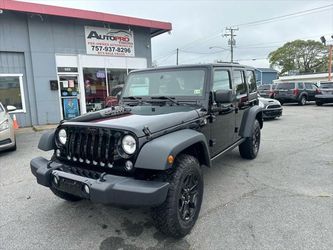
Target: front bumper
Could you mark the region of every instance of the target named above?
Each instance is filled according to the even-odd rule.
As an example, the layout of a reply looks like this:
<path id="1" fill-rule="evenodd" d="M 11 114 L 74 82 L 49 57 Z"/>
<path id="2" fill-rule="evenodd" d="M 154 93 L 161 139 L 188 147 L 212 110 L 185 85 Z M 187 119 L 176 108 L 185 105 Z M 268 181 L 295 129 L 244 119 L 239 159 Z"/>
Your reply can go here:
<path id="1" fill-rule="evenodd" d="M 282 108 L 278 108 L 274 109 L 263 109 L 263 118 L 266 119 L 270 118 L 274 118 L 282 116 Z"/>
<path id="2" fill-rule="evenodd" d="M 62 171 L 64 164 L 56 162 L 53 162 L 41 157 L 38 157 L 31 160 L 30 164 L 32 173 L 36 176 L 37 183 L 47 187 L 52 187 L 64 192 L 72 194 L 98 203 L 124 205 L 135 206 L 156 206 L 162 204 L 166 198 L 169 186 L 168 182 L 138 180 L 131 177 L 127 177 L 105 174 L 103 178 L 95 179 L 82 176 Z M 52 181 L 54 177 L 58 178 L 60 184 L 56 185 Z M 89 186 L 89 194 L 84 191 L 84 185 Z"/>
<path id="3" fill-rule="evenodd" d="M 14 130 L 13 128 L 9 128 L 5 130 L 0 132 L 0 151 L 5 150 L 11 148 L 15 146 L 15 139 Z"/>
<path id="4" fill-rule="evenodd" d="M 333 95 L 315 95 L 315 100 L 316 102 L 327 103 L 333 103 Z"/>

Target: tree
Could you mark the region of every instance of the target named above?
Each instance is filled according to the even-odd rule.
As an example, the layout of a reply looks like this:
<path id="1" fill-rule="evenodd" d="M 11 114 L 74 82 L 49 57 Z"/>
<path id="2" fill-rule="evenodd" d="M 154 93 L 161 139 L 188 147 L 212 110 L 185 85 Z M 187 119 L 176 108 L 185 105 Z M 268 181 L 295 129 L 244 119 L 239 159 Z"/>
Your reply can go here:
<path id="1" fill-rule="evenodd" d="M 301 73 L 305 73 L 326 72 L 328 63 L 328 52 L 326 47 L 321 43 L 317 41 L 311 40 L 296 40 L 291 42 L 288 42 L 281 47 L 274 51 L 269 54 L 269 61 L 272 67 L 281 67 L 281 74 L 285 73 L 292 70 L 297 70 Z"/>

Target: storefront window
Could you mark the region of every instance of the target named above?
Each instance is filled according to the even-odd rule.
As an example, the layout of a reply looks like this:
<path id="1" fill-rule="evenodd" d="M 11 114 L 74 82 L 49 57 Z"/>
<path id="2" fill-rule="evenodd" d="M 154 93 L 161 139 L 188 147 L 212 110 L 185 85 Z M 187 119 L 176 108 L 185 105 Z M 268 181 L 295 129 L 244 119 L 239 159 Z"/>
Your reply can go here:
<path id="1" fill-rule="evenodd" d="M 125 69 L 107 69 L 107 74 L 109 92 L 109 96 L 114 96 L 118 95 L 120 91 L 125 83 L 127 76 L 127 70 Z"/>
<path id="2" fill-rule="evenodd" d="M 105 105 L 105 100 L 107 96 L 106 76 L 106 72 L 105 69 L 99 68 L 85 68 L 83 69 L 84 81 L 85 94 L 86 102 L 86 106 L 87 112 L 103 109 Z"/>
<path id="3" fill-rule="evenodd" d="M 0 75 L 0 101 L 4 106 L 11 105 L 15 106 L 18 111 L 25 111 L 24 100 L 22 85 L 22 75 Z"/>

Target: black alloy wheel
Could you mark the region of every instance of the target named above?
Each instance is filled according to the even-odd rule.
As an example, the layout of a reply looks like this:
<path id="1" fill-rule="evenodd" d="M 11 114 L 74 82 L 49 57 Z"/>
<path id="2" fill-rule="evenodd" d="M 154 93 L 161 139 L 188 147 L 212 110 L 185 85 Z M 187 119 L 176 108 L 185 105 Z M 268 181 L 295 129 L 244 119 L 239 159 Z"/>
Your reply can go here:
<path id="1" fill-rule="evenodd" d="M 163 172 L 159 178 L 160 180 L 169 182 L 169 191 L 166 200 L 159 206 L 152 208 L 152 215 L 154 223 L 157 229 L 168 236 L 176 238 L 180 238 L 190 233 L 198 218 L 201 206 L 203 194 L 203 180 L 202 171 L 199 162 L 193 155 L 182 154 L 177 156 L 175 162 L 172 167 L 172 170 Z"/>
<path id="2" fill-rule="evenodd" d="M 198 197 L 199 193 L 198 192 L 199 176 L 197 175 L 189 175 L 185 177 L 181 191 L 179 195 L 178 206 L 178 210 L 180 218 L 185 222 L 188 222 L 194 219 L 198 206 Z"/>
<path id="3" fill-rule="evenodd" d="M 255 159 L 259 151 L 260 146 L 261 134 L 261 130 L 260 125 L 258 120 L 255 120 L 254 125 L 253 123 L 252 133 L 251 137 L 246 138 L 244 142 L 239 145 L 239 150 L 241 157 L 245 158 L 246 159 Z"/>

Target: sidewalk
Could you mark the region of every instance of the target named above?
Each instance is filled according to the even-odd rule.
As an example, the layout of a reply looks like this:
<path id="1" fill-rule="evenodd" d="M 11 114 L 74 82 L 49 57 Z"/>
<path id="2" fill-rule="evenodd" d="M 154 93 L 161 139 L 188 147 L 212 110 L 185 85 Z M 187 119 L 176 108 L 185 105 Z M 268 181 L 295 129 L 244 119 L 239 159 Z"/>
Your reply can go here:
<path id="1" fill-rule="evenodd" d="M 49 125 L 38 125 L 30 127 L 26 127 L 20 128 L 15 130 L 15 133 L 25 133 L 34 132 L 32 131 L 37 132 L 47 130 L 54 129 L 59 125 L 57 124 L 51 124 Z"/>

